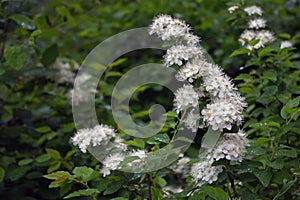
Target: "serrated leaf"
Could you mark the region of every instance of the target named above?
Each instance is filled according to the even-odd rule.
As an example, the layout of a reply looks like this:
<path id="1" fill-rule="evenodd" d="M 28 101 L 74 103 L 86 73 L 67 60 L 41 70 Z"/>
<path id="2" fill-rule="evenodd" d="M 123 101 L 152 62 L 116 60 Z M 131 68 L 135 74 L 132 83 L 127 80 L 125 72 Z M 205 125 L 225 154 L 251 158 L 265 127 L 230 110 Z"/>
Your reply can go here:
<path id="1" fill-rule="evenodd" d="M 212 198 L 216 200 L 228 200 L 229 198 L 227 193 L 220 188 L 209 186 L 203 186 L 201 187 L 201 191 L 202 191 Z"/>
<path id="2" fill-rule="evenodd" d="M 80 167 L 75 167 L 73 171 L 74 175 L 81 178 L 82 181 L 86 181 L 89 180 L 90 176 L 93 174 L 94 170 L 91 168 L 84 166 Z"/>
<path id="3" fill-rule="evenodd" d="M 62 161 L 57 161 L 53 163 L 48 167 L 47 172 L 48 173 L 50 173 L 59 169 L 62 163 L 60 162 Z"/>
<path id="4" fill-rule="evenodd" d="M 68 199 L 70 198 L 84 196 L 91 196 L 101 193 L 96 189 L 85 189 L 83 190 L 79 190 L 75 191 L 64 197 L 64 199 Z"/>
<path id="5" fill-rule="evenodd" d="M 274 156 L 275 158 L 282 157 L 291 157 L 293 158 L 297 157 L 297 151 L 294 149 L 280 149 L 275 152 L 275 156 Z"/>

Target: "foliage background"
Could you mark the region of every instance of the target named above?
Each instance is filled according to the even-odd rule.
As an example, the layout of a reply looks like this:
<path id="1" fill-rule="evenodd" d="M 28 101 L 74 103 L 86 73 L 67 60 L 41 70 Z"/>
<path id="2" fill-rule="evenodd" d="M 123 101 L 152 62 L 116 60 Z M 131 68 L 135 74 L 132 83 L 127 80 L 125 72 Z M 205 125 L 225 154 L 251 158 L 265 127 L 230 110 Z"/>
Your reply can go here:
<path id="1" fill-rule="evenodd" d="M 282 107 L 299 95 L 299 57 L 297 45 L 293 55 L 286 56 L 284 59 L 293 65 L 286 70 L 282 70 L 282 65 L 275 66 L 276 80 L 265 83 L 260 77 L 264 74 L 264 69 L 249 77 L 241 76 L 243 72 L 248 73 L 265 63 L 267 57 L 258 57 L 259 64 L 241 71 L 240 67 L 245 65 L 249 57 L 245 55 L 237 57 L 230 57 L 231 53 L 240 47 L 237 40 L 243 28 L 243 24 L 234 26 L 227 20 L 230 16 L 227 10 L 229 1 L 209 0 L 164 1 L 158 0 L 144 1 L 140 0 L 130 1 L 105 0 L 69 1 L 58 0 L 50 1 L 37 1 L 33 0 L 17 1 L 9 1 L 1 0 L 0 16 L 1 54 L 0 78 L 0 198 L 11 199 L 58 199 L 67 193 L 70 188 L 49 188 L 50 181 L 41 176 L 59 170 L 72 171 L 74 167 L 86 165 L 96 169 L 100 164 L 89 155 L 83 155 L 69 143 L 69 138 L 73 135 L 75 128 L 73 123 L 70 100 L 65 95 L 72 84 L 58 84 L 55 80 L 56 70 L 52 66 L 56 59 L 68 63 L 81 63 L 85 57 L 95 46 L 108 37 L 128 29 L 148 26 L 154 16 L 163 13 L 182 18 L 194 28 L 194 32 L 202 38 L 202 44 L 217 64 L 221 65 L 230 76 L 237 79 L 247 98 L 249 104 L 253 105 L 247 116 L 254 123 L 244 125 L 252 134 L 250 139 L 266 138 L 270 139 L 260 139 L 255 145 L 268 149 L 266 144 L 283 126 L 287 125 L 285 120 L 278 119 Z M 299 35 L 300 7 L 298 1 L 288 0 L 260 1 L 247 1 L 248 5 L 258 5 L 262 7 L 270 28 L 276 34 L 286 33 L 292 36 Z M 161 96 L 163 88 L 149 88 L 133 102 L 133 112 L 140 112 L 156 101 L 170 108 L 173 95 Z M 124 72 L 136 65 L 153 61 L 160 62 L 162 53 L 154 51 L 130 53 L 115 67 L 115 71 Z M 100 82 L 100 88 L 104 96 L 99 100 L 97 109 L 102 123 L 114 124 L 107 106 L 110 102 L 110 94 L 117 77 L 111 77 Z M 280 159 L 293 158 L 294 165 L 278 168 L 276 172 L 282 172 L 287 169 L 295 168 L 299 174 L 299 123 L 294 115 L 290 122 L 293 123 L 289 145 L 296 154 L 290 155 L 283 155 Z M 250 191 L 263 198 L 275 197 L 281 187 L 284 179 L 288 181 L 293 181 L 295 175 L 291 173 L 281 174 L 283 180 L 277 180 L 277 186 L 264 185 L 261 190 Z M 268 102 L 259 102 L 258 99 L 263 93 L 264 86 L 277 86 L 278 94 L 288 98 L 278 103 L 278 99 L 265 100 Z M 276 123 L 272 129 L 269 136 L 256 124 L 265 119 L 270 119 Z M 93 183 L 101 191 L 106 191 L 112 181 L 103 180 L 99 178 Z M 295 75 L 293 84 L 295 90 L 287 90 L 291 86 L 277 80 L 288 79 L 291 73 Z M 124 191 L 117 191 L 107 192 L 106 198 L 129 195 Z M 274 59 L 284 60 L 273 52 L 273 55 L 265 55 Z M 288 121 L 300 103 L 296 103 L 295 110 L 286 117 Z M 147 99 L 142 108 L 139 99 Z M 72 190 L 80 189 L 79 185 L 72 185 Z M 252 93 L 255 88 L 259 88 L 258 95 Z M 248 175 L 255 181 L 259 182 L 258 178 Z M 196 148 L 189 150 L 191 156 Z M 279 149 L 271 149 L 271 154 Z M 254 109 L 261 109 L 253 114 Z M 100 185 L 102 181 L 106 186 Z"/>

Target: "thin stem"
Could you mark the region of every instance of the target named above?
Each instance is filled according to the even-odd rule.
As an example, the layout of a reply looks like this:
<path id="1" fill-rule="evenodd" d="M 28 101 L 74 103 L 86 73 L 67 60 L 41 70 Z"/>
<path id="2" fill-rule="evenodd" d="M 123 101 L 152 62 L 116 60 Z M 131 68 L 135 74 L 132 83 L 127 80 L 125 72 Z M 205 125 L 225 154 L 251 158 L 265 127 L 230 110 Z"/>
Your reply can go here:
<path id="1" fill-rule="evenodd" d="M 148 195 L 147 200 L 152 200 L 152 196 L 151 191 L 152 181 L 150 176 L 147 172 L 146 177 L 147 177 L 148 191 Z"/>
<path id="2" fill-rule="evenodd" d="M 235 187 L 234 180 L 234 179 L 231 173 L 227 170 L 227 175 L 230 182 L 231 186 L 232 189 L 234 194 L 234 198 L 238 198 L 238 194 Z M 228 170 L 229 162 L 231 161 L 226 160 L 226 165 Z"/>

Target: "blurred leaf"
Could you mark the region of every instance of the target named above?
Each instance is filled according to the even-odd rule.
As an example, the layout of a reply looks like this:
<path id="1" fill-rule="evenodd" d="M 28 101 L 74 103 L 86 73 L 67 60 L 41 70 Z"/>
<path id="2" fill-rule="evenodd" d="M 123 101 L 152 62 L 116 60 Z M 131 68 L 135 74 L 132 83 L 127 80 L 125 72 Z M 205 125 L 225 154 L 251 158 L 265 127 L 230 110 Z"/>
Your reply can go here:
<path id="1" fill-rule="evenodd" d="M 9 19 L 11 19 L 24 28 L 30 30 L 34 30 L 36 28 L 34 23 L 31 19 L 24 15 L 18 14 L 16 14 L 9 17 Z"/>
<path id="2" fill-rule="evenodd" d="M 57 160 L 61 159 L 61 155 L 60 154 L 57 150 L 48 148 L 46 148 L 46 150 L 47 154 L 51 156 L 53 159 Z"/>
<path id="3" fill-rule="evenodd" d="M 47 67 L 53 63 L 54 63 L 59 54 L 58 49 L 58 48 L 57 44 L 54 44 L 52 45 L 45 49 L 45 50 L 42 55 L 41 61 L 44 66 Z"/>
<path id="4" fill-rule="evenodd" d="M 20 166 L 28 165 L 29 164 L 33 162 L 33 159 L 29 158 L 30 159 L 24 159 L 19 161 L 18 164 Z"/>
<path id="5" fill-rule="evenodd" d="M 134 138 L 134 140 L 131 140 L 123 142 L 122 143 L 133 146 L 141 148 L 144 148 L 145 147 L 145 143 L 144 140 L 143 140 L 139 138 Z"/>
<path id="6" fill-rule="evenodd" d="M 24 50 L 21 46 L 9 46 L 5 48 L 4 53 L 4 58 L 6 59 L 6 63 L 13 69 L 20 70 L 25 65 L 29 54 L 28 51 Z"/>
<path id="7" fill-rule="evenodd" d="M 31 168 L 30 166 L 20 166 L 22 167 L 18 167 L 13 169 L 9 171 L 8 170 L 7 176 L 11 181 L 15 181 L 23 177 Z"/>
<path id="8" fill-rule="evenodd" d="M 4 179 L 5 175 L 5 171 L 1 166 L 0 169 L 0 181 L 1 183 Z"/>

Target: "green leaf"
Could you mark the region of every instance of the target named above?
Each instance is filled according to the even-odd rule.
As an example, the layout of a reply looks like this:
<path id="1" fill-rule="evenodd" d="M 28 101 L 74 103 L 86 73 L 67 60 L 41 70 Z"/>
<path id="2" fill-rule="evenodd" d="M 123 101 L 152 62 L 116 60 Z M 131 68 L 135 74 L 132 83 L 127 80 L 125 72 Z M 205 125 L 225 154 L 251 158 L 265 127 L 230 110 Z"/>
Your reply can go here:
<path id="1" fill-rule="evenodd" d="M 283 184 L 282 188 L 280 190 L 277 194 L 273 199 L 274 200 L 280 199 L 278 198 L 280 197 L 286 193 L 296 182 L 296 180 L 292 180 L 290 181 L 289 181 Z"/>
<path id="2" fill-rule="evenodd" d="M 41 163 L 49 161 L 51 158 L 52 157 L 48 154 L 44 154 L 39 156 L 36 158 L 37 163 L 38 162 Z"/>
<path id="3" fill-rule="evenodd" d="M 128 198 L 122 197 L 118 197 L 110 199 L 111 200 L 128 200 Z"/>
<path id="4" fill-rule="evenodd" d="M 28 165 L 29 164 L 33 162 L 33 159 L 29 158 L 30 159 L 24 159 L 19 161 L 18 164 L 20 166 Z"/>
<path id="5" fill-rule="evenodd" d="M 240 74 L 234 79 L 237 80 L 242 80 L 246 82 L 249 81 L 253 80 L 253 77 L 251 75 L 247 74 Z"/>
<path id="6" fill-rule="evenodd" d="M 291 35 L 287 33 L 282 33 L 277 35 L 280 36 L 278 37 L 285 39 L 289 39 L 287 40 L 291 39 Z"/>
<path id="7" fill-rule="evenodd" d="M 233 57 L 239 55 L 247 54 L 251 51 L 249 49 L 245 48 L 242 48 L 238 49 L 231 53 L 230 57 Z"/>
<path id="8" fill-rule="evenodd" d="M 22 167 L 18 167 L 10 171 L 8 171 L 8 175 L 7 176 L 11 181 L 15 181 L 23 177 L 31 168 L 30 166 L 20 166 Z"/>
<path id="9" fill-rule="evenodd" d="M 267 187 L 269 184 L 272 177 L 272 172 L 268 171 L 266 171 L 254 170 L 254 174 L 262 184 L 265 187 Z"/>
<path id="10" fill-rule="evenodd" d="M 115 66 L 121 65 L 123 63 L 128 59 L 126 58 L 120 58 L 118 59 L 109 65 L 110 69 L 111 68 Z"/>
<path id="11" fill-rule="evenodd" d="M 65 177 L 70 178 L 71 176 L 71 174 L 69 172 L 65 171 L 57 171 L 55 172 L 50 174 L 44 175 L 42 176 L 45 178 L 52 180 L 56 180 L 62 178 L 60 177 Z"/>
<path id="12" fill-rule="evenodd" d="M 212 130 L 212 129 L 210 126 L 208 130 L 203 137 L 201 145 L 203 147 L 207 147 L 209 148 L 214 146 L 217 142 L 221 134 L 221 132 L 220 131 L 216 131 Z"/>
<path id="13" fill-rule="evenodd" d="M 161 177 L 155 177 L 153 180 L 153 182 L 157 184 L 161 187 L 163 187 L 167 185 L 167 183 L 165 179 Z"/>
<path id="14" fill-rule="evenodd" d="M 46 150 L 47 154 L 51 156 L 53 159 L 57 160 L 61 159 L 61 155 L 60 154 L 57 150 L 48 148 L 46 148 Z"/>
<path id="15" fill-rule="evenodd" d="M 0 169 L 0 181 L 1 183 L 4 179 L 5 175 L 5 171 L 1 166 Z"/>
<path id="16" fill-rule="evenodd" d="M 75 191 L 64 197 L 64 199 L 67 199 L 75 197 L 86 196 L 92 196 L 96 195 L 100 193 L 97 189 L 86 189 L 82 190 L 79 190 Z"/>
<path id="17" fill-rule="evenodd" d="M 131 140 L 123 142 L 125 144 L 141 148 L 144 148 L 145 147 L 145 143 L 144 140 L 143 140 L 139 138 L 134 138 L 134 140 Z"/>
<path id="18" fill-rule="evenodd" d="M 35 130 L 41 133 L 46 133 L 51 131 L 50 127 L 46 126 L 41 126 L 43 127 L 36 128 Z"/>
<path id="19" fill-rule="evenodd" d="M 159 189 L 152 186 L 151 187 L 152 199 L 155 200 L 153 199 L 158 200 L 163 199 L 163 194 L 162 190 Z"/>
<path id="20" fill-rule="evenodd" d="M 273 168 L 274 169 L 282 169 L 284 165 L 284 161 L 282 159 L 278 159 L 272 162 L 268 161 L 267 159 L 266 164 L 267 165 Z"/>
<path id="21" fill-rule="evenodd" d="M 164 133 L 162 134 L 158 134 L 154 136 L 153 137 L 154 140 L 164 143 L 168 144 L 170 141 L 170 136 L 169 138 L 168 134 Z"/>
<path id="22" fill-rule="evenodd" d="M 280 149 L 275 152 L 275 156 L 274 156 L 275 158 L 282 157 L 291 157 L 293 158 L 297 157 L 297 151 L 294 149 Z"/>
<path id="23" fill-rule="evenodd" d="M 203 186 L 201 187 L 201 191 L 202 191 L 212 198 L 216 200 L 228 200 L 229 198 L 227 193 L 220 188 L 209 186 Z"/>
<path id="24" fill-rule="evenodd" d="M 275 70 L 271 69 L 271 70 L 264 71 L 263 74 L 263 78 L 269 79 L 270 80 L 274 82 L 277 80 L 277 72 Z"/>
<path id="25" fill-rule="evenodd" d="M 62 163 L 61 161 L 57 161 L 53 163 L 48 167 L 47 172 L 48 173 L 50 173 L 59 169 Z"/>
<path id="26" fill-rule="evenodd" d="M 173 117 L 178 118 L 178 115 L 176 111 L 170 111 L 162 115 L 169 117 Z"/>
<path id="27" fill-rule="evenodd" d="M 6 61 L 6 62 L 12 69 L 19 70 L 25 65 L 28 57 L 28 51 L 24 50 L 21 46 L 9 46 L 5 48 L 4 53 L 4 57 Z"/>
<path id="28" fill-rule="evenodd" d="M 9 19 L 12 19 L 14 21 L 19 25 L 26 29 L 30 30 L 34 30 L 36 27 L 34 23 L 31 19 L 24 15 L 18 14 L 16 14 L 9 17 Z"/>
<path id="29" fill-rule="evenodd" d="M 91 168 L 84 166 L 80 167 L 75 167 L 73 171 L 73 172 L 77 177 L 81 177 L 82 181 L 88 181 L 92 174 L 93 174 L 94 170 Z"/>
<path id="30" fill-rule="evenodd" d="M 270 139 L 271 138 L 267 138 L 262 137 L 258 138 L 255 140 L 256 147 L 257 146 L 263 146 L 263 145 L 267 144 Z"/>
<path id="31" fill-rule="evenodd" d="M 59 54 L 58 49 L 58 48 L 57 44 L 54 44 L 52 45 L 45 49 L 45 50 L 42 55 L 41 61 L 44 66 L 47 67 L 53 63 L 53 61 L 54 63 Z"/>
<path id="32" fill-rule="evenodd" d="M 122 186 L 123 183 L 120 181 L 112 181 L 114 182 L 110 182 L 107 187 L 107 189 L 102 193 L 105 195 L 113 194 L 114 193 L 119 190 Z"/>
<path id="33" fill-rule="evenodd" d="M 288 103 L 286 105 L 287 107 L 292 108 L 297 107 L 299 105 L 300 101 L 300 96 L 297 97 L 288 101 Z"/>

